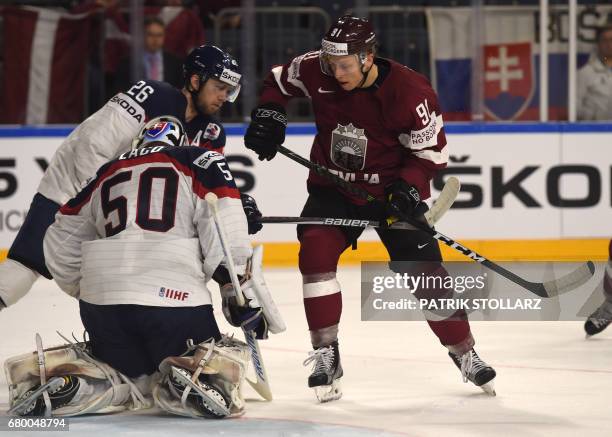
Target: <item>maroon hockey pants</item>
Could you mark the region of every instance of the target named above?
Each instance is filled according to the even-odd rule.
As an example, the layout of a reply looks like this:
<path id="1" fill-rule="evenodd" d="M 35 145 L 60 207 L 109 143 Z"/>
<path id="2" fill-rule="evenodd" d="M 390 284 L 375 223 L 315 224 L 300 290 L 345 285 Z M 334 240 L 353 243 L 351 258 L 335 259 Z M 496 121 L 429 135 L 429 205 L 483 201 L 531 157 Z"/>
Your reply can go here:
<path id="1" fill-rule="evenodd" d="M 303 276 L 314 277 L 337 271 L 337 266 L 340 255 L 350 246 L 350 242 L 357 239 L 362 230 L 358 229 L 356 235 L 350 235 L 356 231 L 330 226 L 305 225 L 300 227 L 298 234 L 300 242 L 299 267 Z M 378 230 L 379 235 L 389 254 L 392 261 L 442 261 L 438 245 L 427 234 L 418 231 Z M 311 331 L 339 324 L 342 308 L 342 300 L 339 288 L 336 292 L 330 291 L 320 296 L 304 298 L 306 317 Z M 454 315 L 452 320 L 428 321 L 429 326 L 444 346 L 455 346 L 459 354 L 469 349 L 474 345 L 467 316 L 463 313 Z M 424 242 L 428 244 L 425 250 L 417 249 L 417 245 L 423 246 Z M 444 271 L 443 266 L 437 265 L 441 275 Z"/>

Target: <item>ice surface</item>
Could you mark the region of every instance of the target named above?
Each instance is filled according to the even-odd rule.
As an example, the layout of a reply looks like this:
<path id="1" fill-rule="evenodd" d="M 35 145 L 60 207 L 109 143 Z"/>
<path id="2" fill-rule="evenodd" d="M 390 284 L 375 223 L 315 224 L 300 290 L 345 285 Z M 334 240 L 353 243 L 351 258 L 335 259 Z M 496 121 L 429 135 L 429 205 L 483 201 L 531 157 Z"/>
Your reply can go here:
<path id="1" fill-rule="evenodd" d="M 87 435 L 91 436 L 124 434 L 153 437 L 167 435 L 212 434 L 262 436 L 324 435 L 341 436 L 379 435 L 440 436 L 507 436 L 520 437 L 543 436 L 610 435 L 612 427 L 612 328 L 586 341 L 580 322 L 479 322 L 472 325 L 478 354 L 497 370 L 496 386 L 497 398 L 490 397 L 474 386 L 462 383 L 460 375 L 425 322 L 360 322 L 360 272 L 358 268 L 340 268 L 339 279 L 343 288 L 343 314 L 340 330 L 340 345 L 345 375 L 343 379 L 344 397 L 339 401 L 319 405 L 305 383 L 310 370 L 301 366 L 310 347 L 302 303 L 301 279 L 297 269 L 266 270 L 266 279 L 286 320 L 288 331 L 260 343 L 275 397 L 272 403 L 260 401 L 250 387 L 246 386 L 247 412 L 243 418 L 234 420 L 206 421 L 168 416 L 157 410 L 117 415 L 71 418 L 69 436 Z M 59 290 L 52 281 L 39 280 L 32 291 L 15 306 L 0 312 L 0 359 L 35 350 L 34 335 L 41 332 L 45 346 L 62 344 L 55 331 L 82 336 L 77 303 Z M 0 416 L 6 416 L 8 393 L 3 373 L 0 377 Z M 218 311 L 218 323 L 224 331 L 230 329 Z"/>

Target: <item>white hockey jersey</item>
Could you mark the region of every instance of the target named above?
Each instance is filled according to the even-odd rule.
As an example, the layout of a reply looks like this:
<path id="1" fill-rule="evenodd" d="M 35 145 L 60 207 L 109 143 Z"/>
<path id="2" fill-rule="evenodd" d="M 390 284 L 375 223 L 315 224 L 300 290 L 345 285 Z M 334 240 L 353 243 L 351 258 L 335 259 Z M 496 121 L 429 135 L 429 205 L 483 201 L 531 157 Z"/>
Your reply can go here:
<path id="1" fill-rule="evenodd" d="M 204 147 L 222 153 L 225 143 L 225 133 L 223 127 L 214 117 L 200 114 L 187 123 L 185 119 L 187 100 L 181 91 L 164 82 L 148 80 L 138 82 L 124 93 L 119 93 L 112 98 L 99 110 L 81 123 L 58 148 L 49 165 L 38 187 L 38 192 L 47 198 L 61 205 L 77 194 L 85 180 L 93 176 L 98 168 L 110 160 L 129 150 L 132 142 L 146 121 L 161 115 L 172 115 L 182 122 L 191 145 Z"/>
<path id="2" fill-rule="evenodd" d="M 45 235 L 44 250 L 47 266 L 59 286 L 70 295 L 97 305 L 132 304 L 155 306 L 195 306 L 212 303 L 206 284 L 224 257 L 217 232 L 204 196 L 211 191 L 217 195 L 219 212 L 225 227 L 234 261 L 239 274 L 244 273 L 246 263 L 252 252 L 247 230 L 247 223 L 238 191 L 223 155 L 197 147 L 174 147 L 154 146 L 125 153 L 101 167 L 94 178 L 73 198 L 62 207 Z"/>

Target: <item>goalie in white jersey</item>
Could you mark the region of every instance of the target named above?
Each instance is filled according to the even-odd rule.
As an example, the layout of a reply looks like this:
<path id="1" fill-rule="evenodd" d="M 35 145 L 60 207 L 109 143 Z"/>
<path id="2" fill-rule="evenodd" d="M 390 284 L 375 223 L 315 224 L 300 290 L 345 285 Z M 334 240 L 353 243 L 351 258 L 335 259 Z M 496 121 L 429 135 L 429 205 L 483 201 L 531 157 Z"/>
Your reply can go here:
<path id="1" fill-rule="evenodd" d="M 185 145 L 184 133 L 181 122 L 168 116 L 152 120 L 146 125 L 132 150 L 105 164 L 78 194 L 61 207 L 45 236 L 44 249 L 47 267 L 62 290 L 79 300 L 81 319 L 90 337 L 88 348 L 61 348 L 63 355 L 47 351 L 47 376 L 63 377 L 49 391 L 54 416 L 111 411 L 122 407 L 141 408 L 150 388 L 148 376 L 161 371 L 161 381 L 153 385 L 153 397 L 158 406 L 173 413 L 202 417 L 224 417 L 242 414 L 244 408 L 240 389 L 250 354 L 245 344 L 221 336 L 213 314 L 211 295 L 206 283 L 213 277 L 223 286 L 223 311 L 231 324 L 255 331 L 261 339 L 267 337 L 267 320 L 255 299 L 243 307 L 237 307 L 228 275 L 223 265 L 224 255 L 205 195 L 210 192 L 217 195 L 219 216 L 225 225 L 229 244 L 238 275 L 243 275 L 252 252 L 247 230 L 247 222 L 238 191 L 223 154 Z M 23 358 L 10 359 L 6 365 L 10 387 L 17 387 L 11 394 L 11 405 L 18 415 L 39 415 L 45 409 L 41 396 L 19 408 L 15 407 L 37 391 L 23 369 L 33 366 L 31 354 Z M 109 372 L 120 375 L 114 379 L 126 381 L 120 391 L 103 376 Z M 97 363 L 94 370 L 110 366 L 108 372 L 83 371 L 92 362 Z M 65 375 L 69 363 L 74 370 Z M 244 294 L 248 297 L 248 285 L 244 285 Z M 187 343 L 189 352 L 183 357 Z"/>
<path id="2" fill-rule="evenodd" d="M 53 222 L 55 214 L 61 205 L 76 195 L 85 180 L 93 176 L 99 167 L 123 153 L 130 150 L 132 141 L 147 121 L 162 115 L 173 115 L 183 124 L 190 145 L 197 146 L 222 153 L 226 142 L 225 130 L 220 122 L 214 115 L 227 102 L 233 102 L 239 93 L 241 77 L 237 61 L 229 54 L 214 46 L 205 45 L 196 48 L 189 54 L 183 65 L 185 85 L 180 91 L 167 83 L 149 80 L 136 82 L 130 89 L 116 95 L 94 114 L 81 123 L 63 142 L 57 150 L 39 185 L 26 218 L 8 253 L 7 259 L 0 264 L 0 310 L 14 304 L 26 294 L 40 275 L 53 279 L 44 261 L 42 242 L 47 228 Z M 243 194 L 247 216 L 256 219 L 260 214 L 252 198 Z M 250 233 L 256 232 L 262 226 L 249 218 Z"/>

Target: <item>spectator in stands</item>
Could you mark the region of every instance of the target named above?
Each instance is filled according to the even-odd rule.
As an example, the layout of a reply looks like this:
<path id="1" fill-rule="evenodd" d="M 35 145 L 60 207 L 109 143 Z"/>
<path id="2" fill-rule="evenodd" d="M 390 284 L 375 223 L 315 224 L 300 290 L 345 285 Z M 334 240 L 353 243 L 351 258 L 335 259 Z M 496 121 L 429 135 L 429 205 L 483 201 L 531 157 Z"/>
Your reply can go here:
<path id="1" fill-rule="evenodd" d="M 157 16 L 162 20 L 166 27 L 166 37 L 164 43 L 164 50 L 183 60 L 192 49 L 205 43 L 205 34 L 203 25 L 198 15 L 194 10 L 192 3 L 184 0 L 146 0 L 144 10 L 146 15 Z"/>
<path id="2" fill-rule="evenodd" d="M 597 51 L 591 55 L 586 65 L 579 69 L 577 79 L 577 116 L 579 120 L 612 120 L 612 22 L 610 22 L 599 28 L 597 32 Z"/>
<path id="3" fill-rule="evenodd" d="M 218 14 L 222 9 L 240 7 L 242 2 L 239 0 L 196 0 L 195 2 L 199 9 L 200 17 L 206 29 L 214 29 L 215 21 L 219 18 Z M 238 28 L 240 25 L 240 14 L 230 14 L 222 16 L 221 28 L 227 29 L 230 28 Z"/>
<path id="4" fill-rule="evenodd" d="M 163 21 L 158 16 L 153 16 L 145 18 L 144 31 L 144 48 L 142 60 L 143 72 L 143 79 L 162 81 L 168 82 L 178 88 L 182 86 L 182 63 L 178 58 L 164 50 L 165 28 Z M 116 91 L 127 89 L 132 82 L 130 75 L 131 58 L 124 58 L 117 70 L 114 87 Z"/>

